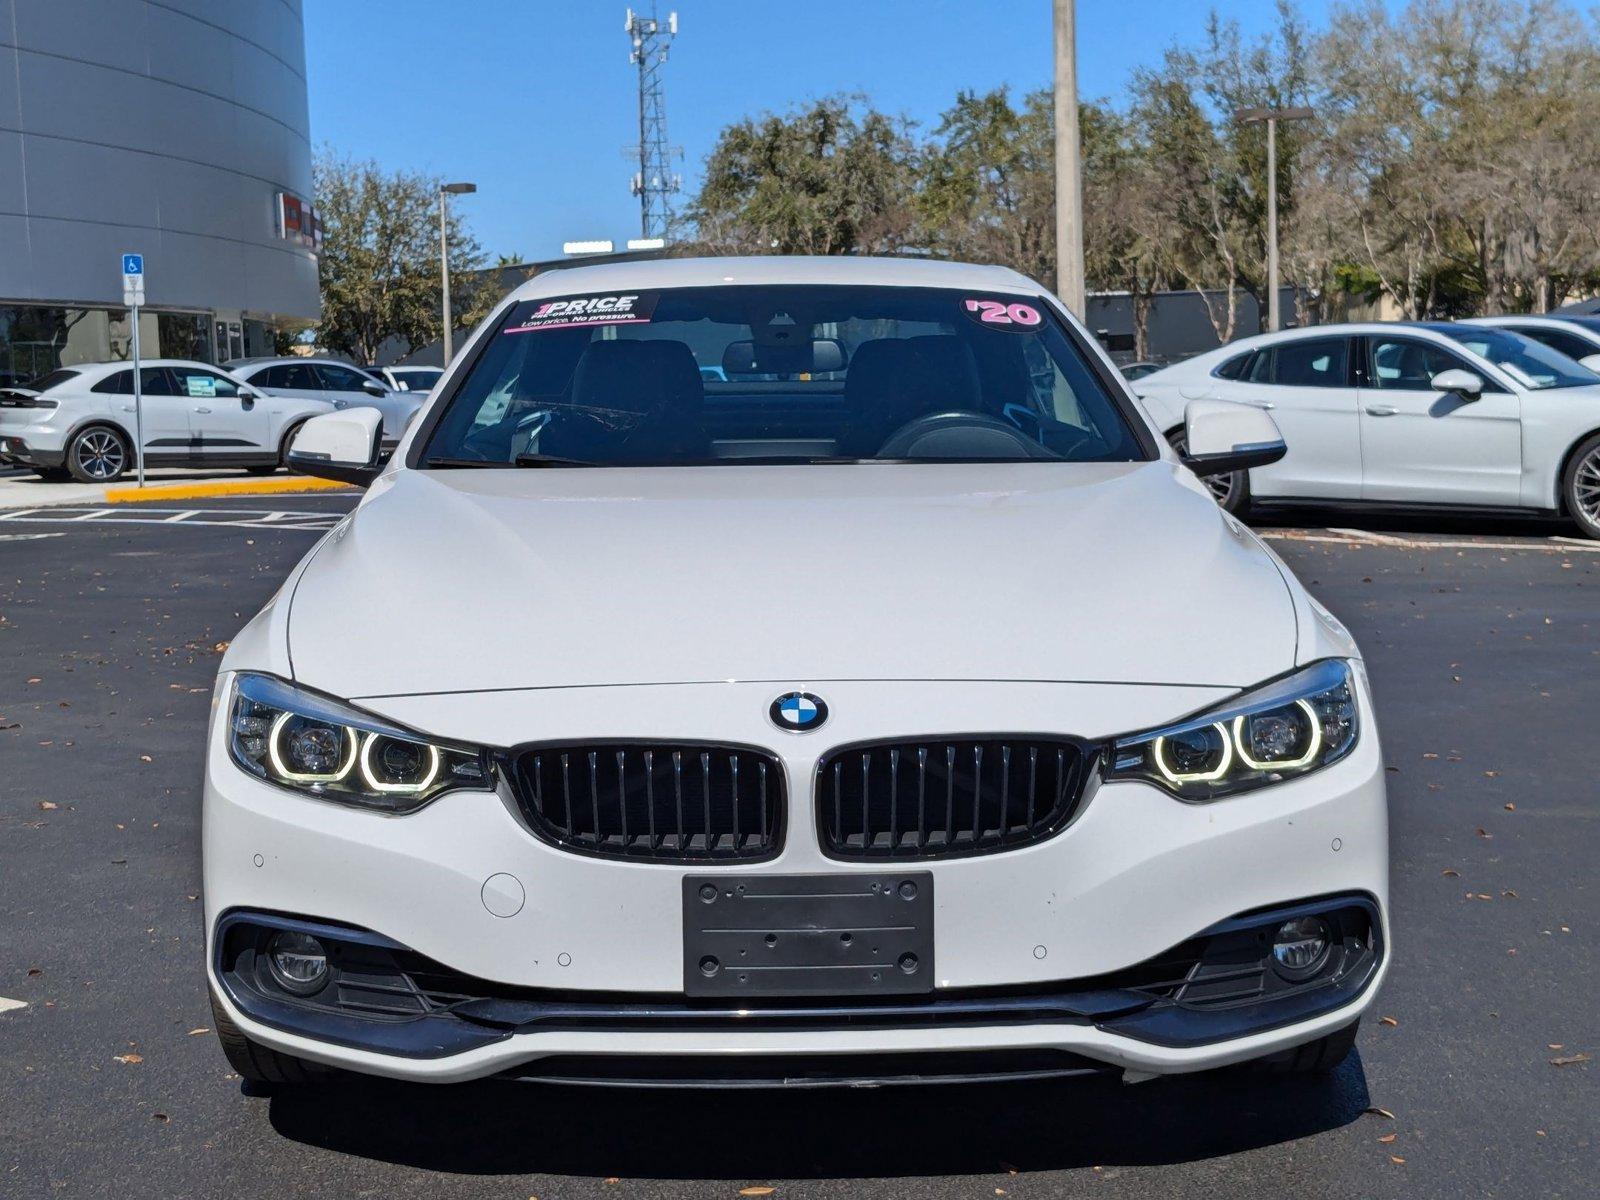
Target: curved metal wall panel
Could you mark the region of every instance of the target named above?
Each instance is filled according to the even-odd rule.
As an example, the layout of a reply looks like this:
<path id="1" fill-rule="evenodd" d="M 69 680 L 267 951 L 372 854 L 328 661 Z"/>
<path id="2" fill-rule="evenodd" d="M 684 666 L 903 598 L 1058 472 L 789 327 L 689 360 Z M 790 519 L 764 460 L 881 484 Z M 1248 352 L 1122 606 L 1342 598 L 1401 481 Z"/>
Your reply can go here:
<path id="1" fill-rule="evenodd" d="M 316 318 L 319 310 L 316 262 L 311 252 L 279 237 L 275 199 L 280 191 L 311 199 L 311 162 L 301 0 L 0 0 L 0 301 L 41 301 L 116 306 L 122 298 L 116 257 L 125 250 L 145 253 L 150 306 L 239 310 L 266 317 Z"/>

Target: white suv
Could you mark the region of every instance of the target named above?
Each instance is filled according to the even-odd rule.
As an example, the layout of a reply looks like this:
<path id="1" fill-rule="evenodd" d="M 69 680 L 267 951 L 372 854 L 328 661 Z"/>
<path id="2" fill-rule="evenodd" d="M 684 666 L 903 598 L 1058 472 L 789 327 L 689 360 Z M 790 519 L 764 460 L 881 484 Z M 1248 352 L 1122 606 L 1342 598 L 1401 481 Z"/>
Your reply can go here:
<path id="1" fill-rule="evenodd" d="M 1343 1060 L 1388 962 L 1385 772 L 1363 667 L 1350 636 L 1250 531 L 1216 506 L 1193 473 L 1273 462 L 1284 448 L 1265 412 L 1216 401 L 1190 407 L 1186 463 L 1148 429 L 1109 359 L 1043 287 L 1007 269 L 907 260 L 768 257 L 639 262 L 548 272 L 515 291 L 473 337 L 384 467 L 376 411 L 355 407 L 308 422 L 290 457 L 297 470 L 372 485 L 356 509 L 310 552 L 223 658 L 204 777 L 204 886 L 214 1026 L 235 1069 L 255 1084 L 307 1082 L 331 1067 L 437 1083 L 489 1076 L 726 1085 L 1193 1071 L 1256 1058 L 1288 1070 L 1323 1070 Z"/>
<path id="2" fill-rule="evenodd" d="M 273 472 L 283 463 L 288 445 L 300 424 L 310 417 L 334 411 L 334 405 L 324 400 L 270 397 L 222 369 L 194 361 L 159 359 L 142 363 L 140 380 L 144 460 L 146 465 L 245 467 L 258 472 Z M 0 388 L 0 460 L 29 467 L 44 478 L 108 484 L 133 468 L 136 421 L 132 367 L 125 362 L 65 366 L 23 387 Z"/>

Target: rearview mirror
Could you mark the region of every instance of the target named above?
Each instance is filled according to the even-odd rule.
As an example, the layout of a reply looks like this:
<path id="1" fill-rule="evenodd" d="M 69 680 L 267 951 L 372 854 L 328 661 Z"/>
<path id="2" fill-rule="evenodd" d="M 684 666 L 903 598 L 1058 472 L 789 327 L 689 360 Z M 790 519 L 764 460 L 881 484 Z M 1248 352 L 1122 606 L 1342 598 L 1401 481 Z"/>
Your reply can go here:
<path id="1" fill-rule="evenodd" d="M 291 470 L 304 474 L 361 486 L 369 484 L 381 471 L 380 453 L 383 416 L 378 410 L 367 407 L 357 407 L 316 416 L 302 424 L 291 444 L 286 462 Z"/>
<path id="2" fill-rule="evenodd" d="M 1431 379 L 1430 386 L 1436 391 L 1456 395 L 1467 401 L 1475 400 L 1481 395 L 1484 385 L 1482 378 L 1473 372 L 1460 368 L 1452 368 L 1439 373 Z"/>
<path id="3" fill-rule="evenodd" d="M 792 375 L 806 373 L 822 373 L 844 370 L 848 354 L 843 342 L 834 338 L 817 338 L 795 346 L 781 345 L 758 345 L 750 339 L 731 342 L 726 346 L 722 358 L 722 370 L 730 377 L 742 375 L 765 374 Z"/>
<path id="4" fill-rule="evenodd" d="M 1198 476 L 1212 476 L 1268 465 L 1283 458 L 1288 451 L 1278 427 L 1268 412 L 1254 406 L 1216 399 L 1198 399 L 1189 402 L 1185 410 L 1186 451 L 1182 462 Z"/>

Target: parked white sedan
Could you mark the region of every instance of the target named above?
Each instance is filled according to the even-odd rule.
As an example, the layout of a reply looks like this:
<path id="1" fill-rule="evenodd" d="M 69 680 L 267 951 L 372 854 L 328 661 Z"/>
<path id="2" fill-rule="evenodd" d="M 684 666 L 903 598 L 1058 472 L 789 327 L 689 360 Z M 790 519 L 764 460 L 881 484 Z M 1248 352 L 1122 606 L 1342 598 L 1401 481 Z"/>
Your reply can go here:
<path id="1" fill-rule="evenodd" d="M 225 370 L 200 362 L 160 359 L 142 362 L 140 379 L 143 450 L 146 465 L 239 466 L 262 472 L 275 471 L 282 463 L 295 431 L 307 418 L 334 411 L 334 405 L 320 399 L 271 397 Z M 137 428 L 132 366 L 125 362 L 66 366 L 24 386 L 0 389 L 0 461 L 28 466 L 44 478 L 74 479 L 86 483 L 110 483 L 134 468 Z"/>
<path id="2" fill-rule="evenodd" d="M 330 1067 L 437 1083 L 493 1076 L 734 1086 L 1128 1072 L 1135 1078 L 1265 1058 L 1279 1070 L 1324 1071 L 1344 1058 L 1388 962 L 1385 772 L 1359 652 L 1346 632 L 1145 425 L 1110 361 L 1044 288 L 1006 269 L 898 259 L 766 257 L 636 262 L 549 272 L 518 288 L 474 335 L 386 466 L 379 461 L 377 412 L 357 407 L 309 422 L 290 455 L 296 468 L 371 488 L 229 647 L 217 685 L 203 792 L 207 967 L 219 1036 L 234 1068 L 256 1084 L 307 1083 Z M 1284 451 L 1266 413 L 1209 401 L 1187 413 L 1196 470 L 1263 464 Z"/>
<path id="3" fill-rule="evenodd" d="M 1270 410 L 1290 450 L 1281 462 L 1210 481 L 1220 502 L 1235 513 L 1254 502 L 1331 502 L 1341 505 L 1442 506 L 1566 513 L 1591 537 L 1600 538 L 1600 376 L 1565 355 L 1510 330 L 1460 323 L 1379 324 L 1311 327 L 1245 339 L 1139 379 L 1133 386 L 1158 428 L 1181 446 L 1184 407 L 1195 398 L 1229 399 Z"/>
<path id="4" fill-rule="evenodd" d="M 1600 370 L 1600 317 L 1580 314 L 1562 315 L 1511 314 L 1499 316 L 1471 318 L 1461 322 L 1505 329 L 1542 343 L 1592 369 Z"/>

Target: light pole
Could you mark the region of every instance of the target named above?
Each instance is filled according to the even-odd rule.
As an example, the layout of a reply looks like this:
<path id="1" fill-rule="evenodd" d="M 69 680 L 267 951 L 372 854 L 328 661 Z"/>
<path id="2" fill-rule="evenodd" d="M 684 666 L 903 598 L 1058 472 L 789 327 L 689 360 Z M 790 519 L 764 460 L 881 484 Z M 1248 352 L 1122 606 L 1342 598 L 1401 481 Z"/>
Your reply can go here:
<path id="1" fill-rule="evenodd" d="M 443 337 L 443 366 L 448 367 L 453 356 L 453 347 L 447 231 L 447 196 L 475 193 L 477 189 L 475 183 L 465 182 L 440 184 L 439 195 L 440 245 L 441 261 Z"/>
<path id="2" fill-rule="evenodd" d="M 1057 270 L 1057 292 L 1070 311 L 1083 320 L 1086 315 L 1085 275 L 1083 240 L 1078 97 L 1076 77 L 1075 0 L 1054 0 L 1054 128 Z"/>
<path id="3" fill-rule="evenodd" d="M 1313 109 L 1306 107 L 1263 108 L 1242 109 L 1235 113 L 1235 119 L 1246 124 L 1265 122 L 1267 129 L 1267 257 L 1268 327 L 1270 332 L 1277 332 L 1281 327 L 1279 284 L 1278 215 L 1277 192 L 1276 131 L 1279 121 L 1309 120 L 1315 116 Z"/>

